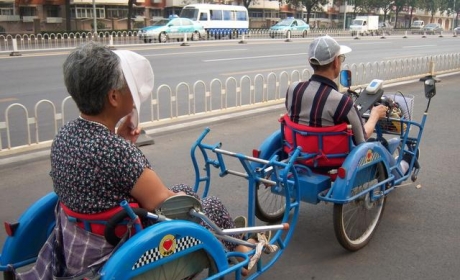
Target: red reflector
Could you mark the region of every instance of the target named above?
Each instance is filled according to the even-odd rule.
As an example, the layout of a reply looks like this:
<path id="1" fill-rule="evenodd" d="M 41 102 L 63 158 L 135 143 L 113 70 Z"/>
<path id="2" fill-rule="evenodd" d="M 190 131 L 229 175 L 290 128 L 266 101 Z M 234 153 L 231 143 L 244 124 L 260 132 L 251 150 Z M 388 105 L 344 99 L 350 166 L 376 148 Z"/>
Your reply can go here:
<path id="1" fill-rule="evenodd" d="M 15 222 L 17 223 L 12 223 L 4 222 L 4 224 L 5 230 L 8 236 L 13 236 L 15 232 L 19 225 L 19 223 Z"/>
<path id="2" fill-rule="evenodd" d="M 337 172 L 337 176 L 342 179 L 345 179 L 346 175 L 346 171 L 345 168 L 341 167 L 340 167 Z"/>
<path id="3" fill-rule="evenodd" d="M 260 154 L 260 151 L 255 149 L 254 148 L 252 153 L 254 158 L 259 158 Z"/>

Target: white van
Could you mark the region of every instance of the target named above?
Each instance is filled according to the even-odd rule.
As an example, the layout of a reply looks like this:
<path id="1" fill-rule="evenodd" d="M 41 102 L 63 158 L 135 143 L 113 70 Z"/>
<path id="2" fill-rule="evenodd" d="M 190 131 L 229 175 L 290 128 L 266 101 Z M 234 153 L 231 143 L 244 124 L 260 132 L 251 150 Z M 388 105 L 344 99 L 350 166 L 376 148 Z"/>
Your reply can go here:
<path id="1" fill-rule="evenodd" d="M 412 22 L 411 27 L 411 33 L 414 34 L 423 33 L 424 23 L 424 21 L 420 20 L 416 20 Z"/>
<path id="2" fill-rule="evenodd" d="M 208 37 L 213 37 L 220 38 L 224 36 L 235 37 L 242 34 L 247 34 L 249 27 L 249 20 L 248 11 L 245 6 L 212 4 L 191 4 L 185 6 L 180 13 L 180 17 L 188 18 L 201 24 L 205 29 L 207 31 Z"/>

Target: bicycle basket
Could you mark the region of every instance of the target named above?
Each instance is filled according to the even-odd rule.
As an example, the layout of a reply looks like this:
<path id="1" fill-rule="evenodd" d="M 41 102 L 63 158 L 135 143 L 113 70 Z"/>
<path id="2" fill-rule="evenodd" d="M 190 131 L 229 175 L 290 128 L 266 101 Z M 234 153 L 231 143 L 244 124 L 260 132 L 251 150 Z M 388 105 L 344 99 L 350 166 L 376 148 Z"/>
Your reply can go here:
<path id="1" fill-rule="evenodd" d="M 414 95 L 404 95 L 404 96 L 399 93 L 389 93 L 384 96 L 395 101 L 399 106 L 399 111 L 395 110 L 391 116 L 390 115 L 391 119 L 383 119 L 379 120 L 378 124 L 385 133 L 396 134 L 401 134 L 405 132 L 408 127 L 406 123 L 394 119 L 412 120 L 413 111 L 414 103 Z M 410 131 L 410 125 L 409 128 Z"/>

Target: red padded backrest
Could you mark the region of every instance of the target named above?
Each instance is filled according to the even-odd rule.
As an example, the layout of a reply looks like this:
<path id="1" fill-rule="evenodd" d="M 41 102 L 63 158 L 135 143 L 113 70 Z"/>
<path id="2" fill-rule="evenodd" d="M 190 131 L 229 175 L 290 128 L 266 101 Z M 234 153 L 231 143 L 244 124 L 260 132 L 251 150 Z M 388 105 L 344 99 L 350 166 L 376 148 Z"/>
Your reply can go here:
<path id="1" fill-rule="evenodd" d="M 295 123 L 290 120 L 288 115 L 284 115 L 280 121 L 284 123 L 284 136 L 285 142 L 284 151 L 290 153 L 298 146 L 302 146 L 302 154 L 306 158 L 298 160 L 301 163 L 313 167 L 340 167 L 350 151 L 352 140 L 352 132 L 347 123 L 343 123 L 338 125 L 326 127 L 312 127 Z"/>
<path id="2" fill-rule="evenodd" d="M 80 227 L 98 235 L 104 236 L 105 226 L 105 222 L 107 221 L 116 214 L 123 209 L 121 206 L 118 206 L 106 211 L 100 213 L 94 214 L 84 214 L 75 212 L 71 210 L 62 203 L 59 204 L 67 216 L 77 219 L 76 224 Z M 115 232 L 117 236 L 123 236 L 127 229 L 126 225 L 119 225 L 115 228 Z M 139 205 L 136 203 L 128 203 L 133 208 L 139 208 Z M 88 226 L 90 227 L 88 230 Z"/>

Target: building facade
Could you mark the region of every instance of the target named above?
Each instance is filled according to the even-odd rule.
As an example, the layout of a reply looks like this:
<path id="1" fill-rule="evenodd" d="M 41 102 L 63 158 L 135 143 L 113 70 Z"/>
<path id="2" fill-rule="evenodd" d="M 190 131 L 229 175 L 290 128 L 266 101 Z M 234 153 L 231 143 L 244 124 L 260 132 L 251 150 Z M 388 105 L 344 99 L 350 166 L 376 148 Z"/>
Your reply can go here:
<path id="1" fill-rule="evenodd" d="M 126 30 L 128 23 L 127 19 L 128 13 L 128 0 L 0 0 L 0 33 L 22 33 L 57 32 L 66 30 L 69 23 L 71 31 L 94 31 L 94 13 L 96 17 L 97 30 Z M 151 24 L 155 18 L 167 17 L 173 14 L 178 14 L 185 5 L 198 2 L 206 2 L 226 4 L 238 4 L 238 0 L 218 0 L 214 1 L 198 0 L 137 0 L 133 6 L 131 26 L 134 30 Z M 284 18 L 290 16 L 298 18 L 307 18 L 306 10 L 275 0 L 258 0 L 252 2 L 249 8 L 250 28 L 267 28 Z M 309 24 L 314 28 L 346 28 L 356 14 L 353 13 L 353 6 L 340 4 L 340 2 L 331 0 L 331 2 L 323 7 L 322 11 L 310 14 Z M 452 28 L 454 17 L 438 13 L 433 16 L 425 11 L 412 9 L 412 20 L 422 20 L 426 23 L 433 22 L 440 23 L 447 31 Z M 409 28 L 410 13 L 408 9 L 399 13 L 397 28 Z M 392 11 L 388 16 L 387 21 L 396 22 L 395 16 Z M 374 11 L 370 14 L 380 15 L 383 21 L 383 11 Z M 66 14 L 70 14 L 70 22 L 66 21 Z M 70 9 L 65 10 L 69 2 Z"/>

